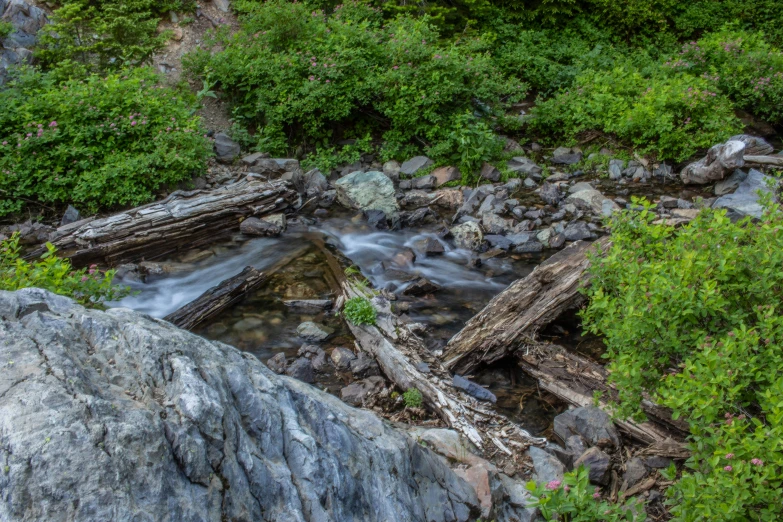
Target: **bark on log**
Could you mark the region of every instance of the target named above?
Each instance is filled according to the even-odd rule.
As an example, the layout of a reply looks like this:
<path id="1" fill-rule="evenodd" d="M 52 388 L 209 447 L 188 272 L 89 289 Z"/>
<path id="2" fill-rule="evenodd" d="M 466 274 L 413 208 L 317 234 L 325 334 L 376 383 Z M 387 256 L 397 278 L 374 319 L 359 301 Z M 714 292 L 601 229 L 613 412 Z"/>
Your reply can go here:
<path id="1" fill-rule="evenodd" d="M 267 279 L 267 275 L 248 265 L 242 272 L 228 279 L 209 289 L 196 299 L 163 318 L 178 327 L 189 330 L 214 317 L 242 299 L 250 292 L 256 289 Z"/>
<path id="2" fill-rule="evenodd" d="M 783 155 L 745 155 L 743 158 L 746 164 L 749 163 L 754 164 L 771 166 L 778 167 L 783 167 Z"/>
<path id="3" fill-rule="evenodd" d="M 515 282 L 497 296 L 480 312 L 469 321 L 462 330 L 451 339 L 444 350 L 443 358 L 444 364 L 448 369 L 463 375 L 472 372 L 480 363 L 492 363 L 512 353 L 523 344 L 532 342 L 538 330 L 550 323 L 568 309 L 580 306 L 585 300 L 578 290 L 584 281 L 584 273 L 589 264 L 586 254 L 593 244 L 603 249 L 610 243 L 607 237 L 594 243 L 579 241 L 569 246 L 540 265 L 527 277 Z"/>
<path id="4" fill-rule="evenodd" d="M 244 217 L 266 214 L 286 208 L 296 199 L 296 193 L 287 182 L 277 181 L 269 183 L 252 180 L 242 180 L 230 185 L 211 190 L 176 191 L 162 201 L 136 208 L 104 218 L 59 228 L 52 242 L 62 255 L 69 257 L 75 266 L 98 263 L 114 266 L 121 263 L 155 259 L 171 254 L 181 248 L 189 249 L 213 242 L 217 237 L 238 229 L 239 224 Z M 44 251 L 41 247 L 26 257 L 38 258 Z"/>

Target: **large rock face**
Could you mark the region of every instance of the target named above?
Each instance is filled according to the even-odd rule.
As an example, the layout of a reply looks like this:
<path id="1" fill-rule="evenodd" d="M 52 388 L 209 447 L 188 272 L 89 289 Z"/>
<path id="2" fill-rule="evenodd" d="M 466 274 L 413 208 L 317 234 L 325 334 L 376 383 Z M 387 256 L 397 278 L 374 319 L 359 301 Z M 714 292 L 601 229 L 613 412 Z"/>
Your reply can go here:
<path id="1" fill-rule="evenodd" d="M 475 491 L 449 469 L 443 460 L 368 412 L 356 410 L 310 386 L 272 373 L 256 358 L 221 343 L 211 342 L 128 309 L 86 310 L 67 299 L 35 288 L 0 295 L 0 521 L 219 521 L 224 520 L 263 521 L 475 521 L 480 510 Z"/>
<path id="2" fill-rule="evenodd" d="M 0 41 L 0 86 L 5 82 L 6 70 L 9 66 L 28 63 L 32 62 L 32 53 L 31 48 L 36 44 L 38 31 L 48 22 L 45 11 L 22 0 L 0 0 L 0 21 L 11 23 L 15 29 L 6 38 Z"/>

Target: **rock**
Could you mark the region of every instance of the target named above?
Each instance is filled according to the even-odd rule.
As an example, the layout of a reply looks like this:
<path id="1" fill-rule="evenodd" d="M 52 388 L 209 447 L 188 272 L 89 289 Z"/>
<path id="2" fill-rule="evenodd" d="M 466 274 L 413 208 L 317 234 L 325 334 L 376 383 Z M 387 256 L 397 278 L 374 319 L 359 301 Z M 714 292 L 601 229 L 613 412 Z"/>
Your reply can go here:
<path id="1" fill-rule="evenodd" d="M 376 229 L 381 230 L 389 230 L 389 222 L 386 215 L 383 211 L 375 209 L 369 209 L 362 212 L 367 221 L 370 226 Z"/>
<path id="2" fill-rule="evenodd" d="M 483 234 L 478 224 L 474 222 L 471 221 L 452 227 L 450 231 L 454 239 L 455 245 L 459 248 L 470 250 L 477 250 L 483 242 Z"/>
<path id="3" fill-rule="evenodd" d="M 78 221 L 82 219 L 82 217 L 76 208 L 69 204 L 62 217 L 61 222 L 61 226 L 67 225 Z"/>
<path id="4" fill-rule="evenodd" d="M 320 342 L 328 338 L 334 331 L 332 328 L 309 321 L 300 324 L 297 328 L 298 335 L 307 341 Z"/>
<path id="5" fill-rule="evenodd" d="M 505 493 L 505 497 L 503 502 L 494 502 L 499 506 L 496 510 L 496 522 L 534 522 L 540 519 L 537 509 L 527 507 L 532 499 L 530 493 L 526 488 L 524 483 L 512 479 L 506 475 L 500 473 L 499 477 Z"/>
<path id="6" fill-rule="evenodd" d="M 216 155 L 216 158 L 219 162 L 228 164 L 233 162 L 240 154 L 240 145 L 232 140 L 227 134 L 221 132 L 215 135 L 213 148 Z"/>
<path id="7" fill-rule="evenodd" d="M 399 181 L 400 168 L 401 168 L 400 164 L 396 161 L 392 160 L 385 163 L 382 168 L 382 172 L 391 180 L 395 182 Z"/>
<path id="8" fill-rule="evenodd" d="M 441 287 L 422 277 L 412 283 L 403 290 L 401 294 L 408 296 L 421 296 L 433 293 Z"/>
<path id="9" fill-rule="evenodd" d="M 534 480 L 540 484 L 545 484 L 552 481 L 562 481 L 565 473 L 565 467 L 557 458 L 544 450 L 535 446 L 528 447 L 528 454 L 533 462 L 534 474 Z"/>
<path id="10" fill-rule="evenodd" d="M 436 206 L 448 209 L 456 209 L 463 205 L 463 196 L 461 191 L 457 189 L 441 189 L 434 193 L 435 198 L 433 202 Z"/>
<path id="11" fill-rule="evenodd" d="M 295 172 L 292 181 L 297 189 L 304 197 L 308 199 L 320 197 L 323 193 L 327 191 L 329 186 L 326 178 L 319 169 L 313 169 L 305 173 L 301 173 L 301 170 Z"/>
<path id="12" fill-rule="evenodd" d="M 737 169 L 727 178 L 717 183 L 714 188 L 714 194 L 717 196 L 722 196 L 734 192 L 745 179 L 747 178 L 748 174 L 740 169 Z"/>
<path id="13" fill-rule="evenodd" d="M 435 179 L 435 183 L 437 187 L 449 182 L 453 181 L 457 181 L 461 179 L 461 174 L 458 168 L 454 167 L 440 167 L 432 171 L 431 176 Z"/>
<path id="14" fill-rule="evenodd" d="M 437 196 L 432 193 L 426 192 L 422 190 L 410 190 L 404 194 L 400 201 L 400 206 L 407 209 L 416 209 L 430 205 Z"/>
<path id="15" fill-rule="evenodd" d="M 331 353 L 330 357 L 335 366 L 336 367 L 341 370 L 347 370 L 351 367 L 351 362 L 357 358 L 355 354 L 350 350 L 346 348 L 342 347 L 335 347 Z"/>
<path id="16" fill-rule="evenodd" d="M 222 12 L 227 13 L 230 11 L 230 0 L 212 0 L 214 5 L 218 10 Z"/>
<path id="17" fill-rule="evenodd" d="M 487 461 L 483 460 L 466 468 L 456 468 L 455 473 L 461 477 L 469 484 L 470 484 L 476 493 L 482 508 L 481 516 L 485 518 L 489 516 L 492 510 L 492 488 L 491 484 L 493 476 L 497 473 L 496 468 Z"/>
<path id="18" fill-rule="evenodd" d="M 524 154 L 524 150 L 520 144 L 516 140 L 506 137 L 504 147 L 504 152 L 517 153 Z"/>
<path id="19" fill-rule="evenodd" d="M 361 406 L 365 399 L 383 389 L 384 385 L 384 379 L 378 376 L 373 376 L 355 382 L 341 389 L 340 396 L 343 401 L 354 406 Z"/>
<path id="20" fill-rule="evenodd" d="M 681 180 L 686 184 L 705 184 L 721 180 L 730 173 L 744 165 L 745 142 L 735 140 L 730 140 L 725 143 L 713 146 L 704 158 L 685 167 L 680 174 Z"/>
<path id="21" fill-rule="evenodd" d="M 668 467 L 672 462 L 671 458 L 655 455 L 646 458 L 644 462 L 646 466 L 655 469 L 664 469 Z"/>
<path id="22" fill-rule="evenodd" d="M 400 174 L 408 176 L 412 176 L 421 170 L 424 169 L 432 164 L 432 160 L 425 156 L 416 156 L 404 162 L 401 166 L 400 170 Z"/>
<path id="23" fill-rule="evenodd" d="M 578 458 L 574 464 L 575 469 L 583 466 L 589 470 L 589 479 L 591 483 L 604 486 L 608 485 L 610 477 L 609 469 L 611 465 L 611 460 L 610 456 L 597 447 L 590 448 Z"/>
<path id="24" fill-rule="evenodd" d="M 570 165 L 578 163 L 582 160 L 582 152 L 574 152 L 564 153 L 558 148 L 553 155 L 551 161 L 555 164 L 561 164 Z"/>
<path id="25" fill-rule="evenodd" d="M 242 163 L 248 166 L 252 166 L 256 164 L 260 160 L 269 156 L 264 153 L 257 152 L 252 154 L 242 157 Z"/>
<path id="26" fill-rule="evenodd" d="M 774 195 L 774 191 L 770 187 L 769 183 L 777 184 L 777 181 L 770 177 L 763 174 L 755 169 L 751 169 L 746 177 L 739 185 L 736 191 L 732 194 L 722 196 L 715 201 L 712 206 L 714 208 L 727 208 L 727 215 L 733 219 L 740 219 L 746 216 L 757 218 L 761 218 L 763 210 L 759 193 L 766 195 Z"/>
<path id="27" fill-rule="evenodd" d="M 269 369 L 278 374 L 285 373 L 287 366 L 287 361 L 286 357 L 284 353 L 280 352 L 268 360 L 266 364 Z"/>
<path id="28" fill-rule="evenodd" d="M 487 234 L 506 234 L 513 226 L 513 220 L 502 218 L 495 214 L 485 214 L 481 220 L 482 227 Z"/>
<path id="29" fill-rule="evenodd" d="M 307 313 L 318 313 L 331 308 L 333 304 L 332 300 L 328 299 L 313 299 L 311 300 L 284 300 L 283 303 L 286 307 L 296 311 Z"/>
<path id="30" fill-rule="evenodd" d="M 329 366 L 329 360 L 323 350 L 319 350 L 317 354 L 313 357 L 311 361 L 313 368 L 316 372 L 324 372 L 328 370 Z"/>
<path id="31" fill-rule="evenodd" d="M 661 178 L 673 178 L 673 170 L 671 166 L 663 163 L 656 167 L 653 171 L 653 176 Z"/>
<path id="32" fill-rule="evenodd" d="M 313 367 L 311 361 L 304 357 L 302 357 L 297 359 L 289 365 L 286 371 L 287 375 L 303 382 L 310 383 L 314 382 L 314 378 Z"/>
<path id="33" fill-rule="evenodd" d="M 635 457 L 626 463 L 626 470 L 623 476 L 623 484 L 625 485 L 625 489 L 631 488 L 643 480 L 648 474 L 648 470 L 640 458 Z"/>
<path id="34" fill-rule="evenodd" d="M 471 450 L 471 444 L 467 441 L 457 432 L 451 429 L 437 428 L 427 429 L 418 434 L 418 439 L 424 442 L 436 452 L 450 460 L 471 465 L 480 462 L 482 459 Z"/>
<path id="35" fill-rule="evenodd" d="M 570 223 L 566 226 L 563 234 L 567 241 L 578 241 L 592 238 L 593 236 L 586 222 L 581 221 L 577 221 Z"/>
<path id="36" fill-rule="evenodd" d="M 553 206 L 557 206 L 562 196 L 559 189 L 556 185 L 545 182 L 541 185 L 539 195 L 544 202 L 549 205 Z"/>
<path id="37" fill-rule="evenodd" d="M 549 247 L 554 249 L 558 249 L 563 247 L 566 241 L 566 237 L 564 233 L 560 233 L 550 238 Z"/>
<path id="38" fill-rule="evenodd" d="M 588 444 L 593 445 L 602 439 L 609 439 L 616 447 L 620 447 L 620 439 L 617 431 L 609 415 L 597 408 L 591 407 L 581 407 L 565 411 L 554 418 L 554 433 L 564 441 L 574 435 L 580 435 Z"/>
<path id="39" fill-rule="evenodd" d="M 512 248 L 513 244 L 511 240 L 504 236 L 500 235 L 486 235 L 484 239 L 487 241 L 491 248 L 498 248 L 502 250 L 508 250 Z"/>
<path id="40" fill-rule="evenodd" d="M 240 227 L 240 232 L 247 235 L 266 236 L 279 236 L 285 229 L 286 220 L 284 214 L 276 214 L 263 217 L 263 218 L 250 217 L 241 222 Z"/>
<path id="41" fill-rule="evenodd" d="M 359 377 L 367 377 L 380 375 L 380 369 L 377 363 L 373 357 L 364 352 L 360 352 L 356 358 L 350 361 L 350 367 L 352 375 Z"/>
<path id="42" fill-rule="evenodd" d="M 487 401 L 494 403 L 498 400 L 495 395 L 485 388 L 459 375 L 455 374 L 453 377 L 452 384 L 455 388 L 461 389 L 470 395 L 480 400 Z"/>
<path id="43" fill-rule="evenodd" d="M 445 248 L 441 242 L 434 238 L 427 238 L 424 247 L 424 251 L 426 256 L 438 256 L 444 254 Z"/>
<path id="44" fill-rule="evenodd" d="M 415 190 L 429 190 L 435 188 L 436 184 L 436 180 L 434 176 L 430 175 L 419 177 L 411 180 L 411 188 Z"/>
<path id="45" fill-rule="evenodd" d="M 539 180 L 543 169 L 528 157 L 515 157 L 506 164 L 509 171 L 514 172 L 528 176 L 536 176 Z"/>
<path id="46" fill-rule="evenodd" d="M 525 243 L 518 245 L 514 248 L 514 253 L 521 254 L 529 254 L 542 252 L 544 249 L 544 245 L 540 242 L 536 240 L 532 240 Z"/>
<path id="47" fill-rule="evenodd" d="M 608 166 L 609 176 L 610 180 L 619 180 L 622 176 L 622 172 L 625 167 L 625 161 L 620 159 L 611 159 Z"/>
<path id="48" fill-rule="evenodd" d="M 774 149 L 772 145 L 767 142 L 764 138 L 744 134 L 742 135 L 737 135 L 729 138 L 729 141 L 741 141 L 745 146 L 744 155 L 769 155 L 773 153 Z"/>
<path id="49" fill-rule="evenodd" d="M 334 185 L 337 192 L 337 198 L 344 206 L 361 210 L 382 210 L 390 220 L 397 221 L 399 209 L 395 196 L 394 186 L 390 179 L 380 172 L 371 171 L 366 173 L 356 172 L 348 175 L 338 180 Z"/>
<path id="50" fill-rule="evenodd" d="M 661 208 L 668 209 L 677 208 L 678 206 L 677 198 L 672 197 L 664 195 L 660 197 L 659 206 Z"/>
<path id="51" fill-rule="evenodd" d="M 531 189 L 537 187 L 537 183 L 532 179 L 529 177 L 525 179 L 523 183 L 525 188 Z"/>
<path id="52" fill-rule="evenodd" d="M 480 178 L 488 180 L 492 182 L 499 182 L 501 174 L 499 170 L 491 164 L 484 162 L 480 171 L 479 176 Z"/>
<path id="53" fill-rule="evenodd" d="M 86 310 L 68 299 L 37 289 L 0 293 L 0 360 L 16 362 L 4 367 L 0 416 L 3 501 L 0 505 L 0 519 L 27 522 L 42 520 L 274 520 L 298 522 L 318 520 L 383 522 L 388 520 L 475 521 L 482 511 L 475 491 L 449 468 L 444 460 L 371 412 L 353 408 L 305 383 L 275 375 L 251 354 L 197 336 L 128 309 Z"/>
<path id="54" fill-rule="evenodd" d="M 582 189 L 572 193 L 565 201 L 574 204 L 578 207 L 581 206 L 589 208 L 594 214 L 606 216 L 619 209 L 618 205 L 610 199 L 605 197 L 602 193 L 596 190 L 591 187 Z M 583 185 L 581 183 L 576 185 Z"/>
<path id="55" fill-rule="evenodd" d="M 316 355 L 322 351 L 320 347 L 310 344 L 303 344 L 296 353 L 300 357 L 305 357 L 310 358 Z"/>
<path id="56" fill-rule="evenodd" d="M 577 460 L 587 449 L 584 439 L 579 435 L 573 435 L 568 437 L 565 443 L 566 449 L 569 452 L 574 456 L 573 461 Z"/>

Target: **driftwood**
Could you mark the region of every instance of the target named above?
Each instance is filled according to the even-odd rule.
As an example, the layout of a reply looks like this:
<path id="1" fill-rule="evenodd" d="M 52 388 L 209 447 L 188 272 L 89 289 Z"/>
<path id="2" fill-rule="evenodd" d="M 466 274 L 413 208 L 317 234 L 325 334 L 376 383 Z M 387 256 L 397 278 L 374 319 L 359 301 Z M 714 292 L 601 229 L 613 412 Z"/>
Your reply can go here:
<path id="1" fill-rule="evenodd" d="M 496 297 L 480 312 L 469 321 L 462 330 L 451 339 L 444 350 L 443 360 L 446 367 L 460 374 L 468 374 L 482 363 L 492 363 L 510 354 L 523 345 L 534 342 L 537 331 L 550 323 L 568 309 L 577 307 L 584 302 L 584 297 L 577 291 L 584 282 L 584 272 L 589 263 L 585 254 L 594 243 L 579 241 L 559 252 L 540 265 L 527 277 L 514 283 Z M 604 249 L 609 243 L 605 237 L 594 244 Z"/>
<path id="2" fill-rule="evenodd" d="M 266 279 L 266 274 L 248 265 L 243 271 L 211 288 L 196 299 L 168 315 L 163 319 L 178 327 L 189 330 L 214 317 L 243 298 L 250 292 L 260 286 Z"/>
<path id="3" fill-rule="evenodd" d="M 777 167 L 783 167 L 783 155 L 745 155 L 743 159 L 746 163 L 770 166 Z"/>
<path id="4" fill-rule="evenodd" d="M 269 183 L 251 180 L 242 180 L 234 184 L 211 190 L 177 191 L 161 201 L 116 214 L 109 217 L 65 226 L 58 229 L 52 242 L 62 255 L 69 257 L 76 266 L 83 266 L 94 262 L 112 266 L 125 262 L 154 259 L 169 255 L 181 248 L 188 249 L 213 242 L 217 237 L 237 229 L 242 218 L 253 215 L 262 215 L 287 208 L 294 200 L 297 194 L 285 181 L 277 181 Z M 37 258 L 45 251 L 41 248 L 29 254 L 28 258 Z"/>

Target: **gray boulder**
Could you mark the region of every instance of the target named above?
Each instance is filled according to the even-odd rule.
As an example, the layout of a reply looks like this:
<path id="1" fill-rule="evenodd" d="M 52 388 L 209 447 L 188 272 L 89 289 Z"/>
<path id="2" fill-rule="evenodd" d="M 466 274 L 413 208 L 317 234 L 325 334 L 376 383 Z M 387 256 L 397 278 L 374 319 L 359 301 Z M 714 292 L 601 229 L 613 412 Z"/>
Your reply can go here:
<path id="1" fill-rule="evenodd" d="M 716 145 L 710 148 L 706 156 L 700 160 L 686 166 L 679 175 L 684 184 L 706 184 L 723 179 L 730 173 L 744 165 L 745 142 L 737 140 L 730 140 L 725 143 Z"/>
<path id="2" fill-rule="evenodd" d="M 542 168 L 529 158 L 520 156 L 521 157 L 515 157 L 506 164 L 509 171 L 514 172 L 539 179 L 541 178 Z"/>
<path id="3" fill-rule="evenodd" d="M 557 185 L 544 182 L 540 188 L 539 195 L 543 201 L 547 204 L 552 206 L 556 206 L 559 202 L 562 197 L 562 195 Z"/>
<path id="4" fill-rule="evenodd" d="M 411 180 L 411 188 L 415 190 L 429 190 L 435 188 L 436 184 L 436 180 L 434 176 L 430 175 L 419 177 Z"/>
<path id="5" fill-rule="evenodd" d="M 407 176 L 412 176 L 421 170 L 433 164 L 432 160 L 425 156 L 416 156 L 406 161 L 402 164 L 400 168 L 399 173 Z"/>
<path id="6" fill-rule="evenodd" d="M 481 179 L 485 179 L 493 182 L 497 182 L 500 180 L 501 174 L 499 170 L 494 166 L 486 162 L 484 162 L 480 171 L 479 176 Z"/>
<path id="7" fill-rule="evenodd" d="M 609 415 L 597 408 L 591 407 L 581 407 L 565 411 L 554 418 L 554 432 L 561 440 L 566 441 L 573 435 L 580 435 L 589 445 L 593 445 L 602 439 L 609 439 L 616 447 L 620 447 L 620 439 L 617 431 Z"/>
<path id="8" fill-rule="evenodd" d="M 555 456 L 540 448 L 532 446 L 528 449 L 528 453 L 533 463 L 535 481 L 539 483 L 546 483 L 557 480 L 562 480 L 565 473 L 565 466 Z"/>
<path id="9" fill-rule="evenodd" d="M 233 162 L 240 154 L 240 145 L 234 141 L 226 134 L 221 132 L 215 135 L 213 148 L 217 159 L 219 162 L 228 164 Z"/>
<path id="10" fill-rule="evenodd" d="M 310 383 L 314 382 L 314 371 L 313 366 L 310 360 L 304 357 L 300 357 L 291 363 L 287 368 L 285 374 L 303 382 Z"/>
<path id="11" fill-rule="evenodd" d="M 483 242 L 483 234 L 478 224 L 473 221 L 469 221 L 455 226 L 450 229 L 450 231 L 454 239 L 454 242 L 457 247 L 469 250 L 475 250 L 479 248 Z"/>
<path id="12" fill-rule="evenodd" d="M 342 400 L 347 403 L 354 406 L 361 406 L 364 400 L 371 395 L 376 393 L 383 389 L 384 385 L 384 379 L 378 376 L 373 376 L 353 383 L 341 389 L 340 395 Z"/>
<path id="13" fill-rule="evenodd" d="M 324 192 L 328 190 L 328 181 L 322 172 L 318 169 L 313 169 L 305 173 L 300 170 L 295 171 L 292 181 L 297 190 L 308 199 L 321 196 Z"/>
<path id="14" fill-rule="evenodd" d="M 714 194 L 717 196 L 722 196 L 734 192 L 747 177 L 747 173 L 739 169 L 737 169 L 727 178 L 717 183 L 714 188 Z"/>
<path id="15" fill-rule="evenodd" d="M 278 374 L 285 373 L 287 366 L 287 361 L 286 357 L 284 353 L 280 352 L 268 360 L 266 364 L 269 369 Z"/>
<path id="16" fill-rule="evenodd" d="M 300 324 L 297 328 L 298 335 L 307 341 L 318 342 L 326 340 L 334 331 L 333 329 L 326 326 L 309 321 Z"/>
<path id="17" fill-rule="evenodd" d="M 350 368 L 352 361 L 357 358 L 355 354 L 350 350 L 344 347 L 336 347 L 331 353 L 330 357 L 332 361 L 337 368 L 341 370 L 346 370 Z"/>
<path id="18" fill-rule="evenodd" d="M 570 203 L 574 204 L 578 207 L 586 208 L 598 215 L 602 215 L 607 216 L 619 209 L 619 206 L 613 201 L 605 196 L 600 192 L 590 186 L 586 183 L 578 183 L 568 191 L 578 188 L 581 190 L 576 190 L 565 200 L 566 204 Z"/>
<path id="19" fill-rule="evenodd" d="M 608 166 L 609 176 L 610 180 L 618 180 L 622 177 L 622 173 L 625 167 L 625 161 L 621 159 L 611 159 Z"/>
<path id="20" fill-rule="evenodd" d="M 0 359 L 5 364 L 0 382 L 0 430 L 1 434 L 0 519 L 12 522 L 113 520 L 200 521 L 242 520 L 273 521 L 474 521 L 482 512 L 475 490 L 448 468 L 444 460 L 370 412 L 355 409 L 305 383 L 274 374 L 252 355 L 205 339 L 128 309 L 88 310 L 63 297 L 36 288 L 0 294 Z"/>
<path id="21" fill-rule="evenodd" d="M 9 66 L 28 64 L 32 62 L 33 54 L 31 50 L 37 42 L 37 33 L 49 22 L 44 10 L 22 0 L 0 0 L 0 21 L 12 23 L 13 30 L 7 37 L 0 41 L 0 87 L 4 84 Z"/>
<path id="22" fill-rule="evenodd" d="M 395 190 L 392 181 L 383 173 L 376 171 L 368 172 L 355 172 L 347 175 L 337 181 L 334 186 L 337 191 L 337 200 L 346 207 L 362 210 L 382 210 L 388 218 L 395 222 L 398 218 L 399 208 L 395 195 Z"/>
<path id="23" fill-rule="evenodd" d="M 61 222 L 61 226 L 67 225 L 78 221 L 82 219 L 81 215 L 77 209 L 71 205 L 68 206 L 62 217 Z"/>
<path id="24" fill-rule="evenodd" d="M 269 215 L 262 218 L 250 217 L 244 220 L 240 224 L 240 231 L 244 234 L 258 236 L 279 236 L 285 230 L 286 224 L 285 216 L 283 214 Z"/>
<path id="25" fill-rule="evenodd" d="M 580 150 L 564 147 L 558 147 L 553 153 L 551 161 L 555 164 L 562 164 L 569 165 L 579 163 L 582 159 L 583 155 Z"/>
<path id="26" fill-rule="evenodd" d="M 597 447 L 591 447 L 578 458 L 574 464 L 574 469 L 583 466 L 589 470 L 589 479 L 591 483 L 599 485 L 608 485 L 610 476 L 609 470 L 611 465 L 611 460 L 610 456 Z"/>
<path id="27" fill-rule="evenodd" d="M 440 167 L 434 170 L 431 174 L 436 180 L 436 186 L 440 186 L 451 181 L 456 181 L 461 179 L 461 174 L 458 168 L 450 166 L 445 167 Z"/>
<path id="28" fill-rule="evenodd" d="M 769 177 L 754 169 L 751 169 L 746 177 L 739 185 L 737 189 L 733 194 L 725 195 L 717 199 L 713 204 L 713 208 L 726 208 L 728 216 L 734 219 L 740 219 L 746 216 L 750 216 L 754 218 L 760 218 L 763 213 L 763 208 L 761 204 L 761 195 L 774 195 L 774 190 L 770 187 L 770 183 L 774 186 L 778 182 L 773 178 Z"/>
<path id="29" fill-rule="evenodd" d="M 593 235 L 588 226 L 588 224 L 582 221 L 575 221 L 567 225 L 563 233 L 564 236 L 567 241 L 578 241 L 592 238 Z"/>
<path id="30" fill-rule="evenodd" d="M 768 155 L 773 153 L 774 149 L 772 145 L 767 142 L 764 138 L 744 134 L 742 135 L 737 135 L 729 138 L 729 141 L 742 141 L 745 145 L 744 155 Z"/>

